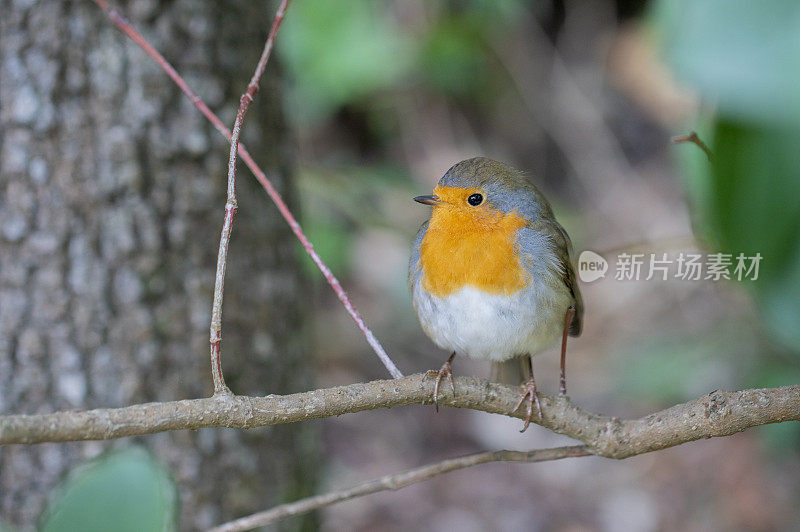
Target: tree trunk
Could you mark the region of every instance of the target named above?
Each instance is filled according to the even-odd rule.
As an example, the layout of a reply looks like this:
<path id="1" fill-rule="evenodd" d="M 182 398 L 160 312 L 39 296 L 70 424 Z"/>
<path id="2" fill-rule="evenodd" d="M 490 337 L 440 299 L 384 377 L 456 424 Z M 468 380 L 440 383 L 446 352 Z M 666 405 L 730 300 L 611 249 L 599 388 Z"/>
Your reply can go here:
<path id="1" fill-rule="evenodd" d="M 224 212 L 227 145 L 152 61 L 115 28 L 92 2 L 0 1 L 0 372 L 0 413 L 32 413 L 208 396 L 212 389 L 208 355 L 209 321 L 216 255 Z M 0 514 L 5 521 L 26 528 L 34 526 L 50 492 L 73 466 L 111 446 L 145 445 L 165 463 L 180 484 L 182 529 L 198 529 L 310 492 L 315 452 L 313 429 L 300 425 L 249 430 L 206 430 L 163 434 L 112 443 L 47 444 L 0 448 Z M 293 235 L 244 165 L 240 165 L 239 204 L 230 250 L 223 317 L 222 363 L 229 385 L 235 393 L 264 395 L 309 389 L 310 382 L 303 331 L 305 288 L 296 263 Z M 118 5 L 214 110 L 224 106 L 223 118 L 230 123 L 262 48 L 277 5 L 265 1 L 157 0 Z M 280 116 L 275 64 L 271 64 L 245 123 L 244 139 L 281 192 L 292 202 L 285 127 Z"/>

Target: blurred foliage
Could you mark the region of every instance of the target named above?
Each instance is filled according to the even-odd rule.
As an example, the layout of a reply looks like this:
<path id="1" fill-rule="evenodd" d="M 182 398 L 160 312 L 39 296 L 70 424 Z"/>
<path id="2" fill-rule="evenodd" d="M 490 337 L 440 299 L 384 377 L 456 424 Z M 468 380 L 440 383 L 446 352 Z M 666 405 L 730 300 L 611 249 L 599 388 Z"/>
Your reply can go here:
<path id="1" fill-rule="evenodd" d="M 486 72 L 482 34 L 483 30 L 482 21 L 471 13 L 442 20 L 430 34 L 427 41 L 421 50 L 421 64 L 424 80 L 433 88 L 453 96 L 467 96 L 480 98 L 488 82 Z"/>
<path id="2" fill-rule="evenodd" d="M 763 257 L 759 280 L 756 284 L 757 294 L 767 322 L 782 340 L 800 350 L 800 216 L 800 129 L 772 128 L 762 125 L 735 123 L 720 117 L 715 126 L 714 141 L 715 158 L 710 171 L 711 186 L 715 191 L 708 206 L 716 238 L 724 250 L 751 255 L 759 251 Z"/>
<path id="3" fill-rule="evenodd" d="M 660 0 L 654 4 L 653 13 L 658 37 L 676 74 L 689 84 L 710 102 L 717 105 L 721 114 L 728 119 L 795 126 L 800 122 L 800 3 L 795 0 L 764 0 L 757 2 L 750 0 Z"/>
<path id="4" fill-rule="evenodd" d="M 433 27 L 429 29 L 418 51 L 419 76 L 428 88 L 449 98 L 469 100 L 472 105 L 481 105 L 496 97 L 502 83 L 508 83 L 506 76 L 499 76 L 491 70 L 494 54 L 489 44 L 492 40 L 492 34 L 502 31 L 508 31 L 523 14 L 525 3 L 513 0 L 497 2 L 467 2 L 471 6 L 437 18 Z"/>
<path id="5" fill-rule="evenodd" d="M 177 526 L 178 500 L 175 483 L 167 471 L 147 451 L 136 448 L 107 453 L 85 465 L 80 466 L 70 474 L 44 515 L 40 529 L 44 532 L 78 531 L 85 532 L 102 531 L 137 532 L 175 530 Z"/>
<path id="6" fill-rule="evenodd" d="M 492 32 L 506 31 L 528 5 L 524 0 L 473 0 L 428 2 L 422 8 L 431 12 L 429 28 L 404 27 L 402 13 L 394 12 L 396 7 L 389 1 L 355 0 L 344 2 L 336 0 L 301 0 L 292 5 L 292 17 L 287 17 L 282 30 L 278 51 L 289 71 L 292 87 L 287 92 L 292 112 L 288 115 L 302 126 L 309 126 L 322 121 L 342 107 L 363 102 L 384 90 L 401 90 L 411 84 L 422 84 L 432 91 L 440 91 L 450 96 L 491 97 L 491 76 L 487 75 L 486 62 L 490 52 L 485 37 Z"/>
<path id="7" fill-rule="evenodd" d="M 412 60 L 413 52 L 410 39 L 398 32 L 398 28 L 387 20 L 384 5 L 368 0 L 352 0 L 345 2 L 334 0 L 297 1 L 292 7 L 292 17 L 287 17 L 281 35 L 279 50 L 296 84 L 290 93 L 297 104 L 290 115 L 301 121 L 313 122 L 331 112 L 338 106 L 378 89 L 394 84 L 407 72 Z"/>
<path id="8" fill-rule="evenodd" d="M 700 94 L 706 104 L 696 128 L 715 154 L 711 165 L 701 151 L 689 146 L 678 150 L 686 164 L 686 179 L 698 236 L 708 241 L 710 251 L 762 256 L 758 281 L 740 284 L 752 292 L 766 324 L 783 347 L 772 346 L 756 328 L 747 326 L 746 333 L 725 325 L 709 336 L 679 341 L 657 333 L 632 359 L 627 380 L 666 402 L 683 399 L 691 383 L 684 380 L 688 368 L 709 367 L 747 377 L 730 385 L 783 384 L 799 374 L 796 359 L 780 359 L 781 348 L 800 352 L 800 266 L 800 151 L 794 147 L 800 140 L 800 3 L 793 0 L 656 0 L 651 3 L 649 20 L 666 58 L 678 77 Z M 286 21 L 278 47 L 289 73 L 288 106 L 301 134 L 333 124 L 327 138 L 345 134 L 358 136 L 358 147 L 370 146 L 356 164 L 339 163 L 336 169 L 305 166 L 300 173 L 303 223 L 321 255 L 338 275 L 346 275 L 360 230 L 408 221 L 409 198 L 421 192 L 409 188 L 405 173 L 385 166 L 385 155 L 398 150 L 397 122 L 404 120 L 403 96 L 446 102 L 470 117 L 488 117 L 510 82 L 493 46 L 518 31 L 524 18 L 547 12 L 548 4 L 518 0 L 434 0 L 415 7 L 423 12 L 406 13 L 407 6 L 387 1 L 298 0 Z M 569 212 L 559 213 L 576 241 L 580 241 L 580 223 L 570 223 Z M 755 350 L 767 354 L 768 362 L 751 364 Z M 315 267 L 304 257 L 303 262 L 312 271 Z"/>
<path id="9" fill-rule="evenodd" d="M 797 383 L 800 379 L 800 367 L 781 353 L 772 351 L 755 325 L 735 321 L 718 325 L 712 329 L 691 335 L 681 335 L 666 330 L 647 336 L 640 344 L 620 348 L 614 373 L 621 376 L 622 396 L 635 398 L 638 403 L 654 406 L 680 403 L 708 393 L 714 389 L 735 389 L 743 387 L 774 387 Z M 769 449 L 773 451 L 795 450 L 800 439 L 800 423 L 782 423 L 758 428 L 759 433 Z"/>
<path id="10" fill-rule="evenodd" d="M 679 403 L 709 392 L 711 387 L 735 387 L 739 385 L 735 376 L 742 373 L 742 368 L 732 366 L 747 362 L 747 355 L 754 348 L 752 332 L 733 327 L 722 327 L 717 330 L 695 336 L 679 337 L 667 332 L 653 334 L 640 344 L 624 350 L 619 356 L 619 360 L 625 363 L 619 374 L 623 376 L 622 382 L 627 396 L 634 395 L 642 401 L 652 402 L 657 405 Z"/>
<path id="11" fill-rule="evenodd" d="M 344 274 L 350 260 L 355 227 L 370 227 L 375 228 L 390 227 L 391 222 L 408 217 L 408 211 L 413 208 L 411 199 L 416 194 L 409 182 L 399 170 L 386 166 L 371 165 L 366 167 L 347 166 L 330 169 L 302 167 L 297 175 L 302 206 L 304 228 L 320 256 L 337 276 Z M 312 279 L 321 281 L 317 268 L 299 244 L 298 251 L 303 265 Z"/>
<path id="12" fill-rule="evenodd" d="M 652 12 L 655 30 L 668 60 L 680 78 L 697 91 L 708 105 L 714 107 L 714 116 L 705 127 L 706 137 L 714 156 L 711 164 L 698 162 L 705 157 L 695 149 L 689 166 L 689 189 L 696 212 L 698 228 L 721 252 L 762 256 L 759 278 L 752 286 L 766 323 L 777 338 L 794 351 L 800 352 L 800 240 L 800 125 L 800 3 L 793 0 L 767 0 L 760 2 L 745 0 L 662 0 L 656 3 Z"/>

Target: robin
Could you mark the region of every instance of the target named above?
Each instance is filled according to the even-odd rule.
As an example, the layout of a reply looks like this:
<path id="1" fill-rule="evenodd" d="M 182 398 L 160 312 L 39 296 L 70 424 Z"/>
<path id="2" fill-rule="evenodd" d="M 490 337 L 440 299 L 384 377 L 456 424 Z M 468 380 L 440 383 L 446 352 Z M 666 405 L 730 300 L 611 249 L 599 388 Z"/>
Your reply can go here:
<path id="1" fill-rule="evenodd" d="M 414 309 L 425 332 L 438 347 L 453 352 L 440 370 L 428 372 L 436 375 L 434 401 L 438 411 L 439 384 L 446 376 L 454 393 L 451 365 L 456 353 L 501 364 L 520 358 L 528 373 L 522 395 L 513 412 L 527 399 L 527 415 L 522 433 L 529 427 L 534 403 L 540 419 L 542 415 L 530 357 L 561 341 L 560 393 L 566 395 L 565 360 L 567 335 L 578 336 L 582 327 L 583 305 L 571 260 L 571 242 L 566 232 L 555 219 L 549 204 L 541 192 L 526 179 L 523 173 L 505 164 L 487 158 L 479 157 L 461 161 L 449 169 L 433 190 L 434 194 L 413 198 L 418 202 L 433 207 L 431 218 L 420 227 L 415 239 L 409 269 L 409 280 Z"/>

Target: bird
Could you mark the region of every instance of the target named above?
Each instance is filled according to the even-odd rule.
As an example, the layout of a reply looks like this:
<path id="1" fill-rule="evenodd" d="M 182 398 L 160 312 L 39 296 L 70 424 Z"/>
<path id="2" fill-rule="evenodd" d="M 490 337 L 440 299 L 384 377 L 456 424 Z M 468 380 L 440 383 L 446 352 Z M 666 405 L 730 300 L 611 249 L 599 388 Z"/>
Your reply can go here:
<path id="1" fill-rule="evenodd" d="M 409 265 L 408 278 L 414 310 L 424 331 L 437 346 L 452 353 L 440 369 L 427 372 L 435 375 L 434 402 L 438 412 L 439 385 L 446 377 L 455 396 L 451 365 L 457 353 L 471 358 L 491 360 L 495 365 L 507 365 L 517 358 L 527 367 L 528 378 L 522 385 L 522 394 L 512 414 L 527 400 L 527 414 L 522 432 L 531 424 L 534 404 L 541 420 L 542 412 L 534 377 L 531 357 L 561 342 L 560 394 L 566 395 L 565 357 L 567 336 L 580 336 L 582 327 L 584 307 L 572 262 L 572 246 L 568 234 L 556 220 L 547 199 L 526 177 L 524 173 L 506 164 L 484 157 L 477 157 L 458 162 L 447 171 L 433 190 L 433 194 L 415 197 L 414 201 L 433 207 L 430 219 L 422 224 L 414 240 Z"/>

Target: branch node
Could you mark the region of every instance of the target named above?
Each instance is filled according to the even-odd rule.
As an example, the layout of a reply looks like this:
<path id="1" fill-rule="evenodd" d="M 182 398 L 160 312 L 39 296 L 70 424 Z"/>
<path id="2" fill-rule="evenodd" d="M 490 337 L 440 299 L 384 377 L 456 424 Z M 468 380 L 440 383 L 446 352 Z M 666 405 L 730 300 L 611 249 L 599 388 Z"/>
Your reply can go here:
<path id="1" fill-rule="evenodd" d="M 712 152 L 708 147 L 699 137 L 695 131 L 691 131 L 688 135 L 674 136 L 671 138 L 671 142 L 678 144 L 679 143 L 685 143 L 689 142 L 694 144 L 701 148 L 706 155 L 709 161 L 713 160 L 712 159 Z"/>
<path id="2" fill-rule="evenodd" d="M 240 99 L 240 104 L 230 138 L 230 149 L 228 169 L 228 181 L 224 223 L 220 239 L 211 316 L 211 340 L 210 349 L 212 376 L 214 384 L 214 395 L 230 395 L 230 391 L 225 384 L 220 358 L 221 352 L 220 346 L 222 335 L 222 307 L 224 292 L 224 282 L 228 251 L 233 221 L 238 205 L 235 189 L 236 167 L 236 159 L 239 149 L 239 139 L 245 114 L 259 83 L 271 54 L 274 39 L 280 25 L 289 0 L 283 0 L 274 20 L 270 33 L 256 67 L 254 75 L 245 92 Z"/>
<path id="3" fill-rule="evenodd" d="M 215 389 L 212 397 L 216 399 L 228 400 L 233 399 L 236 395 L 230 390 L 231 389 L 224 384 L 221 388 Z"/>

